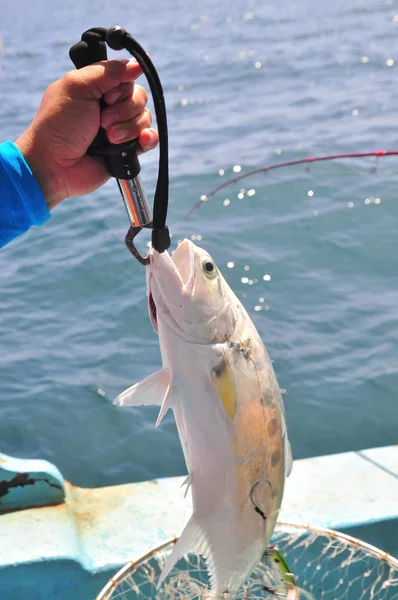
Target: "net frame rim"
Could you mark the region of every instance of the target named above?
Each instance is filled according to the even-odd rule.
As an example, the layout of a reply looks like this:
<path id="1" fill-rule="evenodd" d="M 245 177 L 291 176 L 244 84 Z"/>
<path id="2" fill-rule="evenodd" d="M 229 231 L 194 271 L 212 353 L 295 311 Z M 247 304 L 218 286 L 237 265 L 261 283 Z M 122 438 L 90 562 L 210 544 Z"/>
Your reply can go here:
<path id="1" fill-rule="evenodd" d="M 358 549 L 362 549 L 392 567 L 398 570 L 398 559 L 374 546 L 342 532 L 320 526 L 307 525 L 282 521 L 278 521 L 276 526 L 283 529 L 293 529 L 304 532 L 317 533 L 326 537 L 342 541 L 351 545 Z M 117 572 L 107 583 L 95 600 L 109 600 L 111 594 L 118 584 L 122 582 L 127 575 L 135 570 L 147 560 L 171 545 L 175 545 L 179 538 L 174 536 L 163 543 L 151 549 L 146 553 L 134 561 L 130 561 L 121 568 Z"/>

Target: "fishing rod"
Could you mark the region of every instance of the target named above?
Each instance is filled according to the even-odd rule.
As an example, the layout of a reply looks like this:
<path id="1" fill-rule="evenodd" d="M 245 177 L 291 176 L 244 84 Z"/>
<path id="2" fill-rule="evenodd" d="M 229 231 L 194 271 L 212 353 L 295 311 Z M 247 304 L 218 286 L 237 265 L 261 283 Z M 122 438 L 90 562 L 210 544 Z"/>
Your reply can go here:
<path id="1" fill-rule="evenodd" d="M 167 120 L 163 89 L 157 72 L 150 58 L 137 41 L 123 28 L 116 26 L 108 29 L 100 27 L 91 28 L 83 33 L 80 41 L 70 48 L 69 55 L 76 68 L 79 69 L 107 59 L 107 45 L 114 50 L 126 49 L 137 61 L 148 81 L 153 99 L 159 135 L 159 162 L 158 175 L 153 204 L 153 217 L 140 178 L 141 167 L 137 155 L 138 138 L 118 145 L 109 143 L 104 129 L 100 128 L 95 139 L 86 152 L 92 156 L 98 156 L 104 159 L 110 175 L 116 179 L 130 222 L 130 227 L 125 237 L 126 245 L 134 257 L 142 264 L 149 265 L 149 256 L 143 257 L 135 246 L 134 239 L 142 228 L 152 229 L 152 247 L 161 254 L 170 247 L 170 235 L 166 223 L 168 204 L 169 178 L 168 167 L 168 137 Z M 100 102 L 101 109 L 106 108 L 103 98 Z"/>
<path id="2" fill-rule="evenodd" d="M 233 177 L 219 185 L 206 194 L 202 195 L 200 198 L 185 215 L 185 219 L 188 219 L 203 203 L 223 189 L 234 183 L 241 181 L 241 180 L 261 172 L 266 172 L 284 167 L 292 166 L 302 164 L 328 161 L 340 159 L 375 157 L 377 161 L 381 157 L 398 155 L 398 150 L 380 150 L 372 152 L 366 152 L 344 153 L 338 154 L 317 156 L 291 160 L 263 166 Z M 370 170 L 371 173 L 376 172 L 376 166 L 373 166 Z"/>

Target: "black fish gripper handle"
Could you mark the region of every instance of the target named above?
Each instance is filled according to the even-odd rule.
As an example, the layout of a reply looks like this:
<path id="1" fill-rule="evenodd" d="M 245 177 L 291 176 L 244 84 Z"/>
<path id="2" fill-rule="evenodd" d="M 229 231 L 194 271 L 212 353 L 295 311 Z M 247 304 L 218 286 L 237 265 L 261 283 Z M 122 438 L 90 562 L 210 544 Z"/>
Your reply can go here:
<path id="1" fill-rule="evenodd" d="M 95 138 L 89 147 L 87 153 L 91 155 L 102 156 L 106 162 L 109 173 L 114 177 L 118 179 L 132 179 L 138 175 L 140 171 L 140 164 L 138 160 L 136 148 L 139 139 L 133 140 L 119 144 L 111 144 L 108 139 L 105 131 L 101 126 Z M 97 27 L 89 30 L 82 34 L 82 40 L 75 44 L 70 48 L 69 55 L 73 63 L 77 69 L 85 67 L 98 62 L 107 60 L 107 53 L 106 42 L 108 30 L 104 28 Z M 102 97 L 100 103 L 100 109 L 102 110 L 107 106 Z M 121 28 L 112 28 L 117 30 Z"/>
<path id="2" fill-rule="evenodd" d="M 105 41 L 102 40 L 106 33 L 106 28 L 96 28 L 98 32 L 89 30 L 82 34 L 82 40 L 70 47 L 69 55 L 76 68 L 80 69 L 95 63 L 102 61 L 107 60 L 107 50 Z M 104 149 L 109 143 L 104 129 L 100 128 L 96 137 L 88 149 L 88 154 L 96 154 L 96 150 L 100 148 Z M 100 104 L 101 111 L 106 106 L 105 102 L 101 97 Z M 101 29 L 103 29 L 103 37 L 101 34 Z"/>

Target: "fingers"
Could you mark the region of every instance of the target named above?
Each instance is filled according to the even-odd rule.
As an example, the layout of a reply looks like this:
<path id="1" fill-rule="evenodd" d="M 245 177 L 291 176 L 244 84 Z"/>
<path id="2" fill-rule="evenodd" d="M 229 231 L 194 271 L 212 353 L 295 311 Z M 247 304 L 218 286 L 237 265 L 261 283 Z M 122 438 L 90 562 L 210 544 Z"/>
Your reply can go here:
<path id="1" fill-rule="evenodd" d="M 158 131 L 156 129 L 150 128 L 148 129 L 143 129 L 139 136 L 139 145 L 138 154 L 148 151 L 155 148 L 159 141 L 158 135 Z"/>
<path id="2" fill-rule="evenodd" d="M 128 140 L 139 137 L 142 130 L 150 128 L 152 123 L 152 116 L 150 111 L 146 107 L 148 96 L 143 86 L 135 85 L 133 90 L 133 94 L 128 94 L 132 89 L 131 84 L 123 84 L 108 93 L 108 101 L 113 92 L 119 92 L 119 98 L 128 95 L 123 99 L 121 99 L 111 106 L 103 110 L 101 114 L 101 125 L 107 132 L 108 139 L 112 143 L 121 143 Z"/>
<path id="3" fill-rule="evenodd" d="M 106 129 L 116 123 L 126 121 L 139 117 L 141 113 L 143 113 L 147 103 L 148 97 L 144 88 L 138 85 L 137 84 L 134 88 L 133 94 L 128 95 L 125 99 L 118 102 L 110 107 L 104 109 L 101 114 L 101 126 Z M 119 88 L 108 93 L 111 94 L 115 91 L 121 93 L 120 86 Z M 124 92 L 127 92 L 129 84 L 125 84 Z"/>
<path id="4" fill-rule="evenodd" d="M 110 91 L 117 87 L 121 84 L 135 81 L 142 73 L 141 67 L 134 58 L 129 60 L 114 60 L 104 61 L 70 72 L 65 76 L 61 80 L 71 97 L 82 99 L 99 99 Z"/>
<path id="5" fill-rule="evenodd" d="M 151 128 L 152 120 L 151 112 L 145 107 L 148 100 L 147 93 L 143 87 L 134 83 L 137 78 L 142 74 L 141 68 L 134 58 L 130 60 L 112 60 L 100 62 L 78 70 L 70 72 L 57 82 L 70 99 L 98 101 L 102 96 L 109 106 L 102 111 L 100 117 L 101 126 L 106 130 L 109 143 L 121 143 L 139 137 L 140 152 L 144 152 L 155 147 L 159 141 L 157 131 Z"/>
<path id="6" fill-rule="evenodd" d="M 106 129 L 108 138 L 111 143 L 121 143 L 128 140 L 139 137 L 142 130 L 150 127 L 152 122 L 152 117 L 149 109 L 144 109 L 144 111 L 138 116 L 129 120 L 123 121 L 119 121 Z"/>
<path id="7" fill-rule="evenodd" d="M 133 96 L 134 86 L 134 82 L 129 82 L 127 83 L 123 83 L 106 93 L 103 97 L 106 103 L 110 106 L 125 99 L 125 98 Z"/>

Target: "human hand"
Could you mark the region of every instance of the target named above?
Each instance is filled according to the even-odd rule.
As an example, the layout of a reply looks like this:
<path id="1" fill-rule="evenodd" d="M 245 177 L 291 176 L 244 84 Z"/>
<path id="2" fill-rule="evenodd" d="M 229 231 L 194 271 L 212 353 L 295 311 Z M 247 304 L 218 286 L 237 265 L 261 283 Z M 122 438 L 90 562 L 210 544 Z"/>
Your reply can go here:
<path id="1" fill-rule="evenodd" d="M 29 127 L 15 142 L 29 165 L 44 195 L 49 209 L 53 208 L 67 197 L 83 195 L 93 191 L 105 183 L 110 177 L 102 158 L 87 156 L 86 151 L 96 136 L 100 125 L 106 130 L 108 139 L 112 143 L 119 143 L 139 137 L 138 154 L 153 148 L 158 144 L 158 132 L 151 128 L 152 117 L 150 111 L 146 108 L 147 96 L 145 89 L 134 82 L 141 73 L 141 68 L 135 60 L 127 61 L 109 60 L 71 72 L 49 86 L 45 92 L 37 113 Z M 102 96 L 108 106 L 100 112 L 99 100 Z"/>

